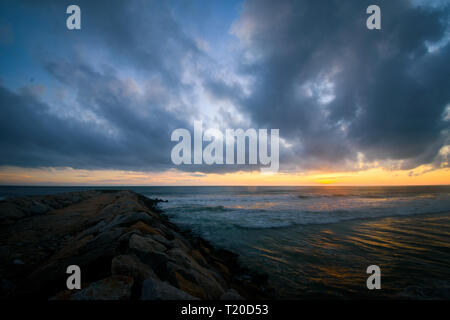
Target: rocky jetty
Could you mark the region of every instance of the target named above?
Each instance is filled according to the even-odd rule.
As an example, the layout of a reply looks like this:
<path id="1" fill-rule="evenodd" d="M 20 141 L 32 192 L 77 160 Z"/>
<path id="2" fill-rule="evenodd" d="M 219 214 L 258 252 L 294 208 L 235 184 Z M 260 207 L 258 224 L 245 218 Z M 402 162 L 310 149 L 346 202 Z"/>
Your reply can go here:
<path id="1" fill-rule="evenodd" d="M 169 221 L 157 207 L 158 199 L 152 200 L 131 191 L 94 190 L 45 196 L 35 196 L 0 201 L 0 299 L 26 298 L 80 300 L 169 300 L 224 299 L 228 300 L 269 298 L 265 284 L 265 277 L 241 267 L 235 254 L 226 250 L 216 248 L 206 241 L 180 229 Z M 78 265 L 81 270 L 81 289 L 68 290 L 66 284 L 68 276 L 66 270 L 69 265 Z"/>

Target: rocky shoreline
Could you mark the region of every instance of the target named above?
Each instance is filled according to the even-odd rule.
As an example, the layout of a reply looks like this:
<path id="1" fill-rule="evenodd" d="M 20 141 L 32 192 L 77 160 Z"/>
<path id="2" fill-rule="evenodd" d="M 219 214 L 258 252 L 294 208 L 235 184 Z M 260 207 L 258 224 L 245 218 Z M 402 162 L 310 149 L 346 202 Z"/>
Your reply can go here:
<path id="1" fill-rule="evenodd" d="M 237 255 L 229 251 L 216 248 L 203 239 L 181 230 L 167 219 L 157 207 L 158 199 L 152 200 L 132 191 L 91 190 L 44 196 L 36 196 L 4 200 L 0 201 L 0 299 L 18 299 L 22 298 L 68 300 L 178 300 L 221 299 L 228 300 L 273 298 L 266 284 L 267 276 L 247 270 L 239 264 Z M 81 270 L 81 289 L 68 290 L 66 286 L 67 275 L 66 270 L 69 265 L 78 265 Z"/>

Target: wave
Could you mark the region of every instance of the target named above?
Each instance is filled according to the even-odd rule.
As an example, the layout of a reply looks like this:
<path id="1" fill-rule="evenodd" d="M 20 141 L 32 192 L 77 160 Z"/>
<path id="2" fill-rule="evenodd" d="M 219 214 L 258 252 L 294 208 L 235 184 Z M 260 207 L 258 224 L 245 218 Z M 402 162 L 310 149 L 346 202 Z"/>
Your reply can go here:
<path id="1" fill-rule="evenodd" d="M 315 225 L 332 224 L 346 221 L 359 220 L 367 220 L 391 217 L 396 217 L 426 214 L 435 214 L 450 213 L 450 210 L 422 211 L 407 211 L 403 210 L 378 212 L 368 211 L 340 210 L 334 210 L 325 212 L 313 211 L 284 211 L 262 210 L 231 210 L 222 206 L 206 207 L 183 207 L 172 208 L 167 210 L 167 214 L 176 221 L 186 225 L 195 226 L 202 226 L 209 229 L 227 229 L 231 227 L 242 229 L 271 229 L 288 228 L 301 225 Z"/>
<path id="2" fill-rule="evenodd" d="M 182 212 L 225 212 L 232 211 L 232 209 L 228 208 L 225 207 L 221 205 L 215 206 L 211 206 L 191 205 L 186 205 L 184 206 L 178 206 L 177 205 L 176 210 Z"/>

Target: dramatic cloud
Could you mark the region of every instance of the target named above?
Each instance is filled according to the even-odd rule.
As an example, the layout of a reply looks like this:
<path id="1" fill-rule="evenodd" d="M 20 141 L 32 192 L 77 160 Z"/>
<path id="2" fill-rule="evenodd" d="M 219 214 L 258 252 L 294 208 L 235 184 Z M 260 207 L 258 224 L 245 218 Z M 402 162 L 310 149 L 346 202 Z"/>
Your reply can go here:
<path id="1" fill-rule="evenodd" d="M 242 111 L 248 114 L 258 126 L 279 127 L 285 139 L 293 145 L 292 150 L 300 167 L 337 167 L 357 162 L 358 154 L 363 155 L 366 161 L 387 160 L 403 160 L 402 167 L 411 167 L 432 161 L 442 147 L 449 142 L 448 130 L 449 124 L 443 117 L 444 109 L 450 101 L 450 79 L 449 6 L 428 7 L 416 6 L 408 1 L 381 1 L 377 3 L 382 9 L 382 31 L 365 29 L 365 9 L 372 2 L 364 1 L 281 1 L 248 1 L 239 20 L 234 25 L 232 30 L 240 39 L 244 50 L 241 67 L 242 72 L 253 77 L 255 85 L 252 94 L 241 102 Z M 441 47 L 432 49 L 435 43 L 440 43 Z"/>
<path id="2" fill-rule="evenodd" d="M 0 165 L 28 167 L 70 167 L 82 169 L 164 170 L 175 167 L 170 160 L 170 133 L 177 128 L 192 128 L 193 120 L 203 120 L 207 127 L 230 128 L 279 128 L 281 137 L 280 154 L 281 171 L 302 171 L 311 169 L 348 170 L 364 169 L 375 164 L 407 169 L 423 164 L 448 165 L 450 89 L 450 6 L 438 1 L 429 6 L 424 3 L 407 1 L 377 1 L 382 11 L 382 30 L 368 30 L 365 26 L 367 1 L 244 1 L 240 15 L 224 15 L 222 23 L 228 26 L 228 35 L 214 34 L 207 40 L 198 36 L 193 25 L 214 29 L 218 24 L 204 22 L 214 8 L 198 9 L 196 2 L 135 0 L 131 1 L 77 1 L 82 10 L 82 31 L 70 31 L 65 28 L 65 8 L 72 3 L 65 1 L 19 1 L 1 10 L 6 14 L 0 20 L 0 39 L 2 67 L 0 74 Z M 255 168 L 248 166 L 183 166 L 177 168 L 190 171 L 220 172 Z M 19 13 L 24 16 L 20 23 L 12 18 Z"/>

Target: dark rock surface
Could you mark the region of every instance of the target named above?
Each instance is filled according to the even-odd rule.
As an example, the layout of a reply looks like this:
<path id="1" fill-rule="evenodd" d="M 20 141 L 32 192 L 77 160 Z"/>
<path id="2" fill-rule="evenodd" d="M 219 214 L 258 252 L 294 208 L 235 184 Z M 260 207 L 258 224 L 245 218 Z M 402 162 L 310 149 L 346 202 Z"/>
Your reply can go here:
<path id="1" fill-rule="evenodd" d="M 158 199 L 152 200 L 131 191 L 92 191 L 59 194 L 52 196 L 36 196 L 0 201 L 0 299 L 25 298 L 52 299 L 98 300 L 152 299 L 156 300 L 177 299 L 259 299 L 270 298 L 263 276 L 251 272 L 240 266 L 234 253 L 213 247 L 206 241 L 181 230 L 169 221 L 157 207 Z M 81 269 L 81 290 L 67 290 L 66 285 L 67 275 L 66 270 L 69 265 L 78 265 Z"/>

